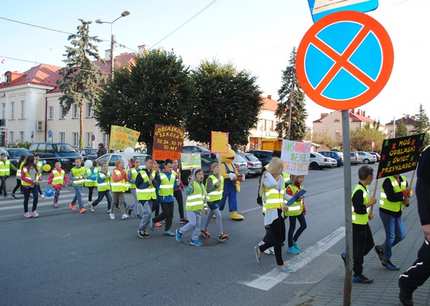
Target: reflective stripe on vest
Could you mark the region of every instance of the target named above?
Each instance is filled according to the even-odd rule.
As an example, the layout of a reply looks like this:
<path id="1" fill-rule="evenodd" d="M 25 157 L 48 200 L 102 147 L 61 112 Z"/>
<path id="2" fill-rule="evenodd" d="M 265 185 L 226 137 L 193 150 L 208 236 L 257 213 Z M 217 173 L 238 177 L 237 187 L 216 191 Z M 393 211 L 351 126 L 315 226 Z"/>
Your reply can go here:
<path id="1" fill-rule="evenodd" d="M 285 216 L 298 216 L 302 214 L 303 212 L 303 206 L 302 199 L 297 199 L 292 205 L 288 206 L 288 210 L 285 214 Z M 294 184 L 289 184 L 288 186 L 291 190 L 294 196 L 300 189 Z"/>
<path id="2" fill-rule="evenodd" d="M 10 160 L 6 160 L 4 161 L 0 161 L 0 176 L 9 176 L 10 174 Z"/>
<path id="3" fill-rule="evenodd" d="M 52 172 L 53 176 L 52 183 L 52 185 L 64 185 L 64 180 L 65 174 L 64 170 L 61 170 L 60 172 L 54 169 Z"/>
<path id="4" fill-rule="evenodd" d="M 24 178 L 29 178 L 33 180 L 28 172 L 28 169 L 25 167 L 22 168 L 21 176 Z M 23 185 L 21 186 L 28 187 L 34 185 L 31 183 L 25 182 L 27 181 L 22 180 L 21 184 Z"/>
<path id="5" fill-rule="evenodd" d="M 87 169 L 86 174 L 87 178 L 85 182 L 85 187 L 97 187 L 97 175 L 99 171 L 98 167 L 93 169 Z M 92 176 L 94 176 L 95 174 L 95 179 L 89 178 Z"/>
<path id="6" fill-rule="evenodd" d="M 109 176 L 103 173 L 99 173 L 97 177 L 103 181 L 102 183 L 98 182 L 97 183 L 97 190 L 100 192 L 102 192 L 110 190 Z"/>
<path id="7" fill-rule="evenodd" d="M 189 211 L 199 211 L 203 209 L 204 207 L 204 201 L 206 194 L 205 195 L 205 190 L 203 185 L 193 181 L 192 184 L 193 189 L 193 193 L 187 196 L 186 203 L 186 210 Z"/>
<path id="8" fill-rule="evenodd" d="M 355 224 L 361 225 L 365 225 L 367 224 L 369 219 L 368 215 L 368 211 L 366 214 L 356 214 L 352 205 L 352 223 Z M 352 193 L 352 198 L 353 198 L 356 192 L 360 190 L 363 192 L 363 202 L 366 207 L 368 206 L 369 202 L 369 195 L 367 189 L 360 184 L 358 184 L 354 189 Z"/>
<path id="9" fill-rule="evenodd" d="M 388 200 L 385 192 L 384 191 L 383 186 L 380 195 L 380 208 L 382 208 L 389 211 L 395 212 L 399 212 L 404 208 L 403 203 L 402 201 L 396 202 L 392 202 Z M 390 176 L 389 179 L 393 188 L 394 193 L 398 193 L 406 191 L 407 187 L 407 180 L 406 176 L 401 176 L 402 180 L 400 186 L 398 181 L 395 176 Z"/>
<path id="10" fill-rule="evenodd" d="M 285 187 L 284 187 L 280 190 L 275 189 L 277 188 L 270 188 L 270 189 L 263 187 L 263 207 L 265 211 L 269 210 L 270 209 L 281 209 L 284 203 Z"/>
<path id="11" fill-rule="evenodd" d="M 213 191 L 208 193 L 208 202 L 210 203 L 214 202 L 219 201 L 223 198 L 224 184 L 224 177 L 221 176 L 219 180 L 215 175 L 210 175 L 207 180 L 206 185 L 207 188 L 207 184 L 208 180 L 211 180 L 213 185 L 215 186 L 218 182 L 219 183 L 219 187 Z"/>
<path id="12" fill-rule="evenodd" d="M 174 173 L 171 173 L 170 181 L 166 174 L 162 173 L 160 173 L 160 179 L 161 183 L 159 187 L 159 195 L 162 196 L 173 196 L 174 194 L 174 186 L 176 179 L 176 177 Z"/>
<path id="13" fill-rule="evenodd" d="M 73 167 L 71 170 L 72 175 L 73 179 L 73 185 L 78 186 L 82 186 L 85 182 L 85 180 L 86 168 L 82 167 L 78 168 L 77 167 Z"/>
<path id="14" fill-rule="evenodd" d="M 138 175 L 138 172 L 136 168 L 131 168 L 130 171 L 131 176 L 130 174 L 131 180 L 135 183 L 130 183 L 130 189 L 136 189 L 136 187 L 135 182 Z"/>

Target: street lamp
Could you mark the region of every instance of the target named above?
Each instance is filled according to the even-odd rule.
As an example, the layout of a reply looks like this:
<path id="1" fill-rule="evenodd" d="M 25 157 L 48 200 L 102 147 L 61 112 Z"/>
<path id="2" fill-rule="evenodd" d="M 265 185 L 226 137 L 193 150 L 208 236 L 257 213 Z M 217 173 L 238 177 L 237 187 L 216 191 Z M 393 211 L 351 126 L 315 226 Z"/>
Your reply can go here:
<path id="1" fill-rule="evenodd" d="M 94 21 L 98 24 L 110 24 L 111 32 L 111 46 L 110 50 L 111 66 L 111 80 L 113 80 L 114 72 L 114 49 L 115 39 L 113 33 L 113 24 L 118 20 L 131 14 L 130 13 L 129 11 L 123 11 L 120 16 L 115 19 L 112 21 L 103 21 L 99 19 L 97 19 Z"/>

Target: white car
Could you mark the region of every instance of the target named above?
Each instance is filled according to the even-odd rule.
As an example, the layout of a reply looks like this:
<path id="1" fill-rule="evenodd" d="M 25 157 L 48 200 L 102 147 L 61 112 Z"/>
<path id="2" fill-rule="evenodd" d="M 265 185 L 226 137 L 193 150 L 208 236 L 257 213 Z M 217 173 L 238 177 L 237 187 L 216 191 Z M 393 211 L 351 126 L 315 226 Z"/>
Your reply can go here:
<path id="1" fill-rule="evenodd" d="M 96 163 L 101 164 L 108 163 L 109 168 L 109 172 L 113 170 L 115 166 L 115 162 L 118 160 L 121 160 L 126 168 L 128 167 L 128 156 L 126 153 L 122 152 L 117 152 L 119 153 L 108 153 L 96 159 Z M 135 152 L 132 157 L 133 158 L 139 161 L 142 166 L 146 163 L 145 162 L 146 158 L 150 155 Z"/>
<path id="2" fill-rule="evenodd" d="M 355 151 L 357 158 L 357 163 L 368 164 L 373 164 L 377 162 L 377 157 L 367 152 L 361 151 L 357 151 L 356 153 Z"/>
<path id="3" fill-rule="evenodd" d="M 326 157 L 319 153 L 315 152 L 311 152 L 310 155 L 310 159 L 309 168 L 318 170 L 324 168 L 332 168 L 337 167 L 337 162 L 334 158 Z"/>

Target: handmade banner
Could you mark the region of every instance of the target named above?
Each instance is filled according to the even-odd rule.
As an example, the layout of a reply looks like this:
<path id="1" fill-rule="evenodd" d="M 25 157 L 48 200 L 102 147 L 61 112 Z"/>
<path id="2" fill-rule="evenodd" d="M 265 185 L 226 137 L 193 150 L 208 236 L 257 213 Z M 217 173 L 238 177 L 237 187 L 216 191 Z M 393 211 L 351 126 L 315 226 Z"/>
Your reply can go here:
<path id="1" fill-rule="evenodd" d="M 289 174 L 296 175 L 307 175 L 309 170 L 309 162 L 310 158 L 311 142 L 300 142 L 292 141 L 284 139 L 282 145 L 282 150 L 281 157 L 282 161 L 286 164 L 286 170 Z"/>
<path id="2" fill-rule="evenodd" d="M 419 155 L 423 145 L 425 134 L 418 134 L 404 137 L 389 139 L 385 139 L 382 146 L 381 157 L 378 168 L 377 179 L 385 177 L 399 174 L 415 170 L 417 166 Z"/>
<path id="3" fill-rule="evenodd" d="M 201 169 L 201 154 L 199 153 L 182 153 L 181 156 L 181 169 L 184 170 L 197 169 Z"/>
<path id="4" fill-rule="evenodd" d="M 109 147 L 112 150 L 122 150 L 128 147 L 134 148 L 136 144 L 138 141 L 140 134 L 140 132 L 124 127 L 113 125 L 112 124 L 111 129 Z"/>
<path id="5" fill-rule="evenodd" d="M 181 158 L 181 153 L 183 145 L 185 132 L 183 128 L 172 126 L 155 125 L 154 134 L 153 153 L 152 157 L 156 160 L 164 160 L 168 159 L 177 160 Z"/>
<path id="6" fill-rule="evenodd" d="M 229 143 L 229 134 L 224 132 L 211 131 L 211 152 L 216 153 L 223 154 L 227 153 L 229 149 L 228 145 Z"/>

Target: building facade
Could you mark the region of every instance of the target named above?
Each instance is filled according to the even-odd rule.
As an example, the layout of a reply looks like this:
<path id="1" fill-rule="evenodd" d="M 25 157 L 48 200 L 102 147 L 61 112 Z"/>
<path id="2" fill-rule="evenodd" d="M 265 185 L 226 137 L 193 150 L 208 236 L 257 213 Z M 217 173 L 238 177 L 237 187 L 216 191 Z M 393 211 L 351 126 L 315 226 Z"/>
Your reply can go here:
<path id="1" fill-rule="evenodd" d="M 278 134 L 276 131 L 277 120 L 275 114 L 279 103 L 275 100 L 273 100 L 271 95 L 266 96 L 262 98 L 262 106 L 260 111 L 258 115 L 258 119 L 256 127 L 250 130 L 250 137 L 271 138 L 277 138 Z"/>
<path id="2" fill-rule="evenodd" d="M 410 134 L 414 134 L 416 131 L 418 123 L 415 118 L 414 116 L 407 115 L 397 120 L 393 120 L 385 124 L 385 132 L 388 138 L 393 138 L 396 136 L 395 134 L 396 128 L 399 126 L 400 122 L 404 124 L 409 135 Z"/>

